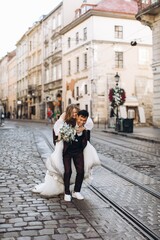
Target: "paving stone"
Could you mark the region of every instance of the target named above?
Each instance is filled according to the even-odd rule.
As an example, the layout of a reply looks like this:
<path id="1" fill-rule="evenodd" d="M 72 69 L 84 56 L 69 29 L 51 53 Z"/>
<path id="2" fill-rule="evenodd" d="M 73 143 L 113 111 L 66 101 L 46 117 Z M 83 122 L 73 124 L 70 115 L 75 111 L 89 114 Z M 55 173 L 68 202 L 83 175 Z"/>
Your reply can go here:
<path id="1" fill-rule="evenodd" d="M 38 141 L 45 142 L 39 128 L 38 132 L 35 128 L 17 126 L 16 131 L 12 129 L 3 132 L 3 142 L 0 138 L 0 150 L 3 149 L 0 159 L 0 164 L 3 169 L 0 169 L 0 182 L 4 191 L 1 192 L 0 201 L 0 207 L 2 210 L 0 214 L 0 239 L 13 237 L 16 240 L 31 240 L 35 239 L 40 240 L 68 240 L 73 239 L 98 240 L 102 239 L 115 240 L 127 239 L 142 240 L 146 239 L 141 236 L 125 221 L 120 218 L 111 207 L 109 203 L 106 203 L 92 192 L 88 188 L 84 183 L 83 190 L 86 199 L 82 201 L 75 200 L 70 203 L 65 202 L 62 195 L 50 199 L 46 199 L 36 194 L 32 194 L 30 190 L 34 185 L 41 182 L 45 175 L 45 160 L 47 155 L 51 152 L 46 145 L 43 146 L 46 153 L 43 157 L 36 147 L 40 147 Z M 160 211 L 159 207 L 153 207 L 158 203 L 145 196 L 141 197 L 141 193 L 137 189 L 133 190 L 132 185 L 124 181 L 119 181 L 119 178 L 105 170 L 105 176 L 102 171 L 97 170 L 95 174 L 94 183 L 100 189 L 114 198 L 119 194 L 119 202 L 136 214 L 138 214 L 153 225 L 158 233 L 158 215 Z M 132 157 L 136 160 L 136 154 L 124 155 L 125 159 Z M 143 176 L 143 183 L 149 184 L 149 178 Z M 119 169 L 127 172 L 128 169 L 119 164 Z M 109 160 L 112 165 L 116 168 L 118 166 Z M 156 182 L 152 180 L 151 184 L 156 186 Z M 135 208 L 136 204 L 140 202 L 139 208 Z M 109 154 L 112 153 L 112 149 L 109 149 Z M 117 159 L 120 151 L 117 150 Z M 135 202 L 131 199 L 135 196 Z M 139 176 L 140 181 L 143 175 Z M 141 156 L 145 160 L 146 156 Z M 131 174 L 136 176 L 136 172 Z M 126 192 L 127 194 L 125 200 L 124 199 Z M 146 204 L 148 207 L 145 212 Z M 102 184 L 99 186 L 99 181 Z M 156 216 L 156 210 L 158 213 Z"/>

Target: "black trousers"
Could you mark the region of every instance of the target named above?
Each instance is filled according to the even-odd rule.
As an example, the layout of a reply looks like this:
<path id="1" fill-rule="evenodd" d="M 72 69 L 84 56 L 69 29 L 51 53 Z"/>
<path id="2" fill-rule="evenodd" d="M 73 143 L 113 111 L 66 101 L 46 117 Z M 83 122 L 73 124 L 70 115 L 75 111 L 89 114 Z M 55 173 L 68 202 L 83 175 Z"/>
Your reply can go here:
<path id="1" fill-rule="evenodd" d="M 64 180 L 65 194 L 70 194 L 70 180 L 72 172 L 71 165 L 71 160 L 73 159 L 74 164 L 76 169 L 76 177 L 74 189 L 75 192 L 80 192 L 84 176 L 84 160 L 83 151 L 77 153 L 71 154 L 67 152 L 63 155 L 64 171 Z"/>

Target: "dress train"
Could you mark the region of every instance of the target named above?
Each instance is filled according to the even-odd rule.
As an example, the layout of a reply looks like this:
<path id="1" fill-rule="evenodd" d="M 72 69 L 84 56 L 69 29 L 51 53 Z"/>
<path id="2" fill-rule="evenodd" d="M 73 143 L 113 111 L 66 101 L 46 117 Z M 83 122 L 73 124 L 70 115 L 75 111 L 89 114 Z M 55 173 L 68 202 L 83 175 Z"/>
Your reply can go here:
<path id="1" fill-rule="evenodd" d="M 47 171 L 45 177 L 44 182 L 37 185 L 32 189 L 31 189 L 33 193 L 38 193 L 43 196 L 47 197 L 51 197 L 64 193 L 64 186 L 63 179 L 64 169 L 62 157 L 63 145 L 63 141 L 60 141 L 56 143 L 56 144 L 54 152 L 48 157 L 46 161 L 46 165 Z M 87 141 L 87 145 L 83 151 L 84 155 L 84 169 L 85 173 L 84 176 L 84 180 L 89 180 L 89 182 L 92 178 L 92 171 L 93 167 L 100 166 L 101 164 L 96 149 L 91 145 L 89 141 Z M 75 181 L 76 174 L 76 170 L 72 160 L 72 173 L 70 183 L 72 188 Z"/>

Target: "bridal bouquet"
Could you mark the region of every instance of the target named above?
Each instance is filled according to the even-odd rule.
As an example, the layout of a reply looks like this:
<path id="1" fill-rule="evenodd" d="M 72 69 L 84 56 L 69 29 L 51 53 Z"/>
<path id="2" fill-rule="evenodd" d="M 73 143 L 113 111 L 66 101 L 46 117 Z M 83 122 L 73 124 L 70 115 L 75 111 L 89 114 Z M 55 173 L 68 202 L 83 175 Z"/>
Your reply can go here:
<path id="1" fill-rule="evenodd" d="M 62 140 L 67 142 L 71 142 L 75 140 L 76 130 L 75 128 L 74 128 L 70 125 L 66 123 L 65 122 L 59 132 L 60 136 L 60 140 Z"/>

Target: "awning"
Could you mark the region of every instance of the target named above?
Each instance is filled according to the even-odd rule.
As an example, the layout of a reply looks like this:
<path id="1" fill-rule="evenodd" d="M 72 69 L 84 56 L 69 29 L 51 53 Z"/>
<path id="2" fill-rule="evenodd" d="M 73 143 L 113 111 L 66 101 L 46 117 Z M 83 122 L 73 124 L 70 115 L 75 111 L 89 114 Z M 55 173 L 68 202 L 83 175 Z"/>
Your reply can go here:
<path id="1" fill-rule="evenodd" d="M 137 98 L 138 97 L 132 96 L 131 97 L 127 97 L 125 102 L 124 105 L 125 106 L 133 106 L 131 107 L 139 106 L 139 104 Z"/>

